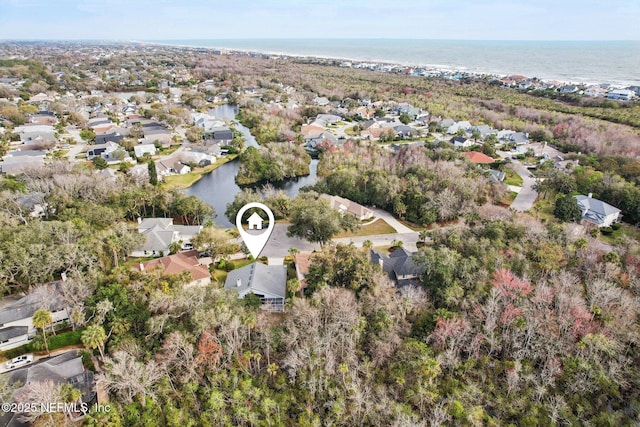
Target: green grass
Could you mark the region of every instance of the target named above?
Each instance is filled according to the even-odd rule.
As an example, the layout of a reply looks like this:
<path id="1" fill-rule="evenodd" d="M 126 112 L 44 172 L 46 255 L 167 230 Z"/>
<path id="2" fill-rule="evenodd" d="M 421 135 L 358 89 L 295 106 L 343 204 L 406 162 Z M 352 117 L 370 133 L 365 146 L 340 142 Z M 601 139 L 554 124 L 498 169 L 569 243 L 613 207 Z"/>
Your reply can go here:
<path id="1" fill-rule="evenodd" d="M 381 218 L 371 224 L 362 226 L 355 232 L 342 232 L 335 236 L 335 238 L 355 237 L 360 236 L 364 236 L 384 234 L 391 234 L 396 233 L 396 230 L 387 223 Z"/>
<path id="2" fill-rule="evenodd" d="M 165 177 L 161 187 L 168 190 L 175 189 L 183 189 L 191 186 L 198 181 L 205 175 L 225 163 L 234 159 L 237 155 L 230 155 L 218 158 L 214 164 L 201 168 L 196 168 L 189 173 L 181 175 L 173 175 Z"/>
<path id="3" fill-rule="evenodd" d="M 534 204 L 530 212 L 537 218 L 543 221 L 543 222 L 556 221 L 556 219 L 554 215 L 555 203 L 553 200 L 547 199 L 543 199 L 539 198 Z"/>
<path id="4" fill-rule="evenodd" d="M 396 218 L 399 222 L 412 230 L 417 232 L 422 231 L 426 229 L 424 226 L 405 220 L 401 220 L 397 218 Z"/>
<path id="5" fill-rule="evenodd" d="M 504 181 L 505 185 L 509 185 L 521 187 L 523 184 L 523 178 L 518 175 L 514 170 L 510 169 L 506 169 L 505 171 L 506 173 L 506 177 Z"/>
<path id="6" fill-rule="evenodd" d="M 601 233 L 599 235 L 599 239 L 603 242 L 609 244 L 613 246 L 617 245 L 623 242 L 625 236 L 640 242 L 640 230 L 636 227 L 626 224 L 622 223 L 620 229 L 613 231 L 610 235 L 606 235 Z"/>

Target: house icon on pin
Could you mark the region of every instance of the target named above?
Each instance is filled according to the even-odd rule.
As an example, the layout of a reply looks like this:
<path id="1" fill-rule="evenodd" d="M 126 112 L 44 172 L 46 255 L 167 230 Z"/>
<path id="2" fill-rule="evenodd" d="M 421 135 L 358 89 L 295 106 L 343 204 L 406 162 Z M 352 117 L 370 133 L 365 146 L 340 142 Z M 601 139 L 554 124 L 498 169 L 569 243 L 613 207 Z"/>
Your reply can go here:
<path id="1" fill-rule="evenodd" d="M 249 225 L 249 229 L 261 230 L 262 228 L 263 219 L 256 213 L 254 212 L 248 219 L 247 221 Z"/>

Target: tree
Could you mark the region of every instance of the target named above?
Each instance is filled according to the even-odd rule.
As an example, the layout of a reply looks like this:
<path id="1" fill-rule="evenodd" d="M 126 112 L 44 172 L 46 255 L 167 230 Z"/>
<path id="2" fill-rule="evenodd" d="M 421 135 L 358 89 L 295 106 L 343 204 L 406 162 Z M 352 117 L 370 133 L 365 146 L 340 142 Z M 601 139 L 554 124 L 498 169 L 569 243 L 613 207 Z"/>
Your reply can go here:
<path id="1" fill-rule="evenodd" d="M 402 113 L 399 117 L 399 121 L 405 125 L 409 124 L 412 120 L 410 116 L 406 113 Z"/>
<path id="2" fill-rule="evenodd" d="M 81 339 L 85 347 L 92 349 L 98 348 L 102 359 L 104 359 L 104 345 L 106 341 L 107 336 L 103 327 L 99 325 L 90 325 L 82 332 Z"/>
<path id="3" fill-rule="evenodd" d="M 148 167 L 149 183 L 154 186 L 158 184 L 158 178 L 156 166 L 154 161 L 149 159 L 148 163 Z"/>
<path id="4" fill-rule="evenodd" d="M 332 237 L 340 231 L 341 227 L 341 216 L 338 211 L 331 208 L 326 201 L 318 199 L 305 198 L 296 201 L 292 210 L 292 214 L 290 219 L 291 223 L 287 233 L 290 237 L 294 236 L 302 238 L 314 243 L 318 243 L 322 246 L 332 239 Z"/>
<path id="5" fill-rule="evenodd" d="M 557 218 L 564 222 L 579 222 L 582 216 L 582 212 L 575 197 L 568 195 L 563 195 L 558 198 L 555 205 L 554 214 Z"/>
<path id="6" fill-rule="evenodd" d="M 182 249 L 182 245 L 180 241 L 175 241 L 171 243 L 170 243 L 168 248 L 169 250 L 169 254 L 172 255 L 177 253 Z"/>
<path id="7" fill-rule="evenodd" d="M 240 246 L 232 240 L 233 238 L 224 230 L 211 227 L 204 227 L 201 231 L 192 241 L 194 247 L 200 251 L 206 251 L 213 260 L 219 257 L 225 258 L 232 254 L 240 252 L 241 250 Z"/>
<path id="8" fill-rule="evenodd" d="M 107 168 L 109 166 L 108 165 L 107 161 L 103 158 L 99 156 L 95 156 L 92 161 L 95 167 L 99 170 L 103 170 Z"/>
<path id="9" fill-rule="evenodd" d="M 34 327 L 41 329 L 44 343 L 47 352 L 50 357 L 50 354 L 46 337 L 45 329 L 48 325 L 52 324 L 53 320 L 51 312 L 45 309 L 39 309 L 34 313 L 33 318 L 33 323 Z"/>
<path id="10" fill-rule="evenodd" d="M 186 138 L 191 142 L 194 143 L 198 142 L 202 140 L 204 136 L 204 129 L 198 126 L 194 125 L 187 129 L 185 133 Z"/>

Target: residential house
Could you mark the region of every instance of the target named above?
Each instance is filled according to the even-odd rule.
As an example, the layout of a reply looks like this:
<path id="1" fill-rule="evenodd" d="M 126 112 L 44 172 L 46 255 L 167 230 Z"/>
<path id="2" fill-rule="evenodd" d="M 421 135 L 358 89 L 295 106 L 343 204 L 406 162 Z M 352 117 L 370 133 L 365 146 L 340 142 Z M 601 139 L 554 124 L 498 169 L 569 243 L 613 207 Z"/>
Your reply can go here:
<path id="1" fill-rule="evenodd" d="M 321 107 L 329 105 L 330 103 L 329 99 L 325 97 L 316 97 L 313 101 L 316 105 L 321 106 Z"/>
<path id="2" fill-rule="evenodd" d="M 144 157 L 145 154 L 148 154 L 152 156 L 156 154 L 156 148 L 154 144 L 141 144 L 134 146 L 134 153 L 136 157 L 136 158 L 141 159 L 140 158 Z"/>
<path id="3" fill-rule="evenodd" d="M 477 125 L 479 126 L 475 126 L 471 127 L 471 131 L 472 133 L 477 131 L 480 135 L 483 140 L 488 136 L 491 135 L 496 135 L 499 133 L 488 125 Z"/>
<path id="4" fill-rule="evenodd" d="M 446 118 L 436 123 L 439 125 L 437 126 L 443 129 L 447 129 L 454 125 L 455 123 L 456 122 L 452 119 L 450 118 Z"/>
<path id="5" fill-rule="evenodd" d="M 162 275 L 172 275 L 189 274 L 191 281 L 186 284 L 185 287 L 198 286 L 205 286 L 211 283 L 211 275 L 207 266 L 200 263 L 198 256 L 198 251 L 194 250 L 181 252 L 171 255 L 158 258 L 134 265 L 132 269 L 146 273 L 144 274 L 158 272 Z"/>
<path id="6" fill-rule="evenodd" d="M 338 139 L 332 134 L 328 132 L 322 132 L 322 134 L 305 137 L 305 149 L 311 153 L 315 153 L 319 151 L 323 151 L 328 149 L 338 143 Z"/>
<path id="7" fill-rule="evenodd" d="M 10 152 L 3 157 L 3 161 L 0 164 L 0 174 L 17 175 L 29 169 L 42 167 L 45 163 L 44 160 L 46 155 L 46 151 L 36 150 L 16 150 Z"/>
<path id="8" fill-rule="evenodd" d="M 312 124 L 318 126 L 324 127 L 331 126 L 335 126 L 343 118 L 339 116 L 332 114 L 319 114 L 314 120 Z"/>
<path id="9" fill-rule="evenodd" d="M 327 201 L 330 207 L 339 211 L 341 215 L 350 214 L 356 217 L 360 221 L 368 220 L 374 217 L 373 211 L 357 203 L 345 198 L 324 194 L 320 196 L 320 198 Z"/>
<path id="10" fill-rule="evenodd" d="M 494 163 L 494 159 L 488 156 L 483 153 L 474 151 L 469 151 L 471 152 L 463 152 L 462 154 L 468 158 L 472 163 L 479 164 L 490 164 Z"/>
<path id="11" fill-rule="evenodd" d="M 285 266 L 279 265 L 268 266 L 258 262 L 253 263 L 232 271 L 228 273 L 225 283 L 224 288 L 236 291 L 239 298 L 244 298 L 247 294 L 252 293 L 260 298 L 263 310 L 273 312 L 284 312 L 286 295 L 286 281 L 287 275 Z"/>
<path id="12" fill-rule="evenodd" d="M 45 141 L 54 142 L 56 141 L 55 134 L 55 130 L 52 125 L 34 124 L 25 124 L 25 125 L 14 127 L 13 133 L 17 134 L 23 144 L 28 144 L 34 141 Z"/>
<path id="13" fill-rule="evenodd" d="M 129 156 L 128 152 L 121 146 L 113 142 L 107 142 L 106 144 L 94 145 L 87 151 L 87 159 L 92 160 L 96 157 L 101 157 L 110 164 L 113 164 L 125 161 L 133 163 L 133 159 Z"/>
<path id="14" fill-rule="evenodd" d="M 413 120 L 415 120 L 417 116 L 421 114 L 422 110 L 407 103 L 402 103 L 393 108 L 393 113 L 397 115 L 406 114 Z"/>
<path id="15" fill-rule="evenodd" d="M 635 96 L 635 92 L 631 90 L 621 89 L 616 89 L 618 90 L 613 90 L 609 92 L 608 91 L 607 98 L 609 99 L 616 100 L 620 100 L 627 101 L 633 99 Z"/>
<path id="16" fill-rule="evenodd" d="M 588 196 L 580 195 L 575 196 L 582 213 L 582 219 L 599 227 L 607 227 L 615 222 L 619 221 L 621 210 L 603 201 L 593 198 L 590 192 Z"/>
<path id="17" fill-rule="evenodd" d="M 172 218 L 145 218 L 144 220 L 140 219 L 137 229 L 138 233 L 143 234 L 146 241 L 131 253 L 131 257 L 162 256 L 169 253 L 169 246 L 175 242 L 190 243 L 193 238 L 202 230 L 202 226 L 174 225 Z"/>
<path id="18" fill-rule="evenodd" d="M 33 324 L 32 316 L 38 309 L 45 309 L 51 312 L 54 325 L 69 320 L 69 314 L 65 306 L 63 299 L 58 290 L 59 283 L 55 282 L 42 286 L 35 291 L 16 301 L 5 306 L 0 312 L 0 352 L 26 344 L 36 335 L 37 331 Z"/>
<path id="19" fill-rule="evenodd" d="M 516 145 L 521 145 L 528 144 L 529 142 L 529 138 L 527 133 L 521 132 L 514 132 L 508 136 L 509 141 L 512 142 L 516 143 Z"/>
<path id="20" fill-rule="evenodd" d="M 579 92 L 579 88 L 577 86 L 573 85 L 566 85 L 561 87 L 560 86 L 559 92 L 562 94 L 570 94 Z"/>
<path id="21" fill-rule="evenodd" d="M 489 182 L 503 182 L 506 177 L 506 176 L 505 172 L 497 170 L 491 169 L 490 168 L 487 172 L 489 178 Z"/>
<path id="22" fill-rule="evenodd" d="M 212 129 L 212 139 L 215 143 L 219 143 L 224 145 L 228 145 L 232 142 L 234 137 L 231 129 L 225 126 L 224 127 L 220 127 Z"/>
<path id="23" fill-rule="evenodd" d="M 462 130 L 466 132 L 471 128 L 471 124 L 467 121 L 459 121 L 452 125 L 447 128 L 446 133 L 449 134 L 454 134 L 458 133 L 459 130 Z"/>
<path id="24" fill-rule="evenodd" d="M 143 136 L 144 134 L 144 139 L 153 142 L 157 141 L 161 144 L 163 148 L 167 148 L 171 145 L 172 136 L 169 130 L 163 125 L 157 122 L 148 120 L 150 121 L 141 121 Z"/>
<path id="25" fill-rule="evenodd" d="M 164 160 L 159 160 L 155 162 L 158 175 L 162 176 L 179 175 L 185 174 L 190 172 L 191 168 L 176 158 L 172 157 Z"/>
<path id="26" fill-rule="evenodd" d="M 406 125 L 398 125 L 393 127 L 394 131 L 396 132 L 397 136 L 403 139 L 406 139 L 415 137 L 419 136 L 420 132 L 416 129 L 410 126 Z"/>
<path id="27" fill-rule="evenodd" d="M 413 257 L 415 254 L 403 248 L 397 248 L 388 256 L 375 250 L 370 250 L 370 257 L 372 262 L 381 266 L 382 270 L 388 275 L 390 279 L 400 286 L 414 283 L 418 281 L 420 275 L 424 270 L 414 263 Z"/>
<path id="28" fill-rule="evenodd" d="M 80 391 L 80 397 L 71 408 L 76 408 L 68 415 L 75 417 L 83 416 L 83 410 L 88 409 L 98 402 L 93 371 L 85 370 L 81 355 L 78 350 L 74 349 L 45 360 L 39 361 L 8 372 L 4 374 L 8 380 L 8 384 L 17 386 L 10 401 L 15 402 L 15 398 L 26 392 L 32 385 L 50 381 L 56 386 L 68 384 L 75 389 Z M 0 413 L 0 426 L 16 427 L 30 425 L 23 420 L 24 413 L 19 413 L 4 411 Z M 55 405 L 59 402 L 47 402 Z"/>
<path id="29" fill-rule="evenodd" d="M 469 139 L 459 136 L 455 136 L 448 141 L 453 144 L 456 148 L 467 148 L 478 144 Z"/>
<path id="30" fill-rule="evenodd" d="M 321 134 L 325 131 L 324 127 L 313 124 L 303 124 L 301 127 L 301 134 L 306 137 L 307 136 L 317 136 Z"/>
<path id="31" fill-rule="evenodd" d="M 216 162 L 216 157 L 212 155 L 205 153 L 197 151 L 190 151 L 186 152 L 183 152 L 179 155 L 183 163 L 193 163 L 199 166 L 206 166 Z"/>
<path id="32" fill-rule="evenodd" d="M 114 130 L 104 133 L 96 134 L 95 139 L 95 143 L 99 145 L 109 142 L 119 143 L 124 137 L 122 134 Z"/>

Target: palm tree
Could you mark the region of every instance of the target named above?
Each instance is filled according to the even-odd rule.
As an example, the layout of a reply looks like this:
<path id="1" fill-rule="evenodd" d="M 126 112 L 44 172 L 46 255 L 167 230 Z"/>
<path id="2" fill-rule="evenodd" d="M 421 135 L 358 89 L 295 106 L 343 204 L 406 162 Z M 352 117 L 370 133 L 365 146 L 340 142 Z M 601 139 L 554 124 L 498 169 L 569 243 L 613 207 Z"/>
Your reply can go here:
<path id="1" fill-rule="evenodd" d="M 427 238 L 429 234 L 428 230 L 423 230 L 419 232 L 419 236 L 420 240 L 424 243 L 426 242 L 426 238 Z"/>
<path id="2" fill-rule="evenodd" d="M 81 339 L 85 347 L 92 349 L 98 348 L 102 359 L 104 359 L 104 344 L 107 338 L 106 333 L 103 327 L 99 325 L 90 325 L 82 332 Z"/>
<path id="3" fill-rule="evenodd" d="M 46 326 L 52 324 L 53 320 L 51 312 L 45 309 L 39 309 L 34 313 L 33 318 L 33 323 L 34 327 L 39 328 L 42 330 L 43 339 L 45 348 L 49 356 L 50 356 L 45 330 Z"/>

